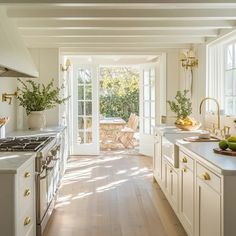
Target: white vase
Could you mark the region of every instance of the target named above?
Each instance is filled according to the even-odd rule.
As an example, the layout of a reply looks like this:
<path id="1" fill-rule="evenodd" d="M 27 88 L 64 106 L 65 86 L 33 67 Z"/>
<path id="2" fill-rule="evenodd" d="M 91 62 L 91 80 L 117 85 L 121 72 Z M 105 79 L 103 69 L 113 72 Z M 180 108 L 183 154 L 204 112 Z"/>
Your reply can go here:
<path id="1" fill-rule="evenodd" d="M 32 111 L 28 116 L 28 128 L 32 130 L 39 130 L 45 127 L 46 125 L 46 120 L 45 116 L 44 111 Z"/>

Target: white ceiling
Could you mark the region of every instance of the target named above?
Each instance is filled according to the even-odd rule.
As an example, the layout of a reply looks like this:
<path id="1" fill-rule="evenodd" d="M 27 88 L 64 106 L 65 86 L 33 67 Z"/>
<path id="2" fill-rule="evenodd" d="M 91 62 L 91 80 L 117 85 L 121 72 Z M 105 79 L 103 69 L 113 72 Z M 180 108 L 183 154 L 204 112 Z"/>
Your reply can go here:
<path id="1" fill-rule="evenodd" d="M 126 51 L 152 52 L 164 48 L 185 48 L 189 47 L 193 44 L 199 44 L 203 43 L 208 39 L 215 38 L 223 32 L 228 32 L 234 30 L 236 26 L 236 1 L 228 1 L 233 3 L 148 3 L 140 0 L 137 2 L 145 2 L 147 3 L 128 3 L 133 1 L 117 1 L 126 3 L 111 3 L 116 1 L 106 1 L 109 3 L 93 3 L 102 1 L 81 1 L 64 1 L 64 4 L 5 4 L 8 17 L 12 19 L 16 22 L 19 31 L 28 47 L 57 47 L 71 50 L 75 48 L 79 51 L 105 52 L 111 50 L 115 52 Z"/>

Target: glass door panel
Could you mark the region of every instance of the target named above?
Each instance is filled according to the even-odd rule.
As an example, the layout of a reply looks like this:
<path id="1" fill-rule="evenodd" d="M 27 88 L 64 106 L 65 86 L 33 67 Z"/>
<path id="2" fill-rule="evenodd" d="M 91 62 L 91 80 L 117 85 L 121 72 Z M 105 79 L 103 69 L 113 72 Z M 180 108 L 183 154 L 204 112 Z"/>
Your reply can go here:
<path id="1" fill-rule="evenodd" d="M 140 75 L 141 75 L 140 82 L 140 153 L 145 154 L 143 155 L 153 156 L 153 151 L 154 153 L 153 146 L 154 146 L 153 141 L 153 128 L 155 125 L 155 117 L 156 111 L 155 107 L 156 105 L 155 101 L 156 93 L 155 94 L 156 88 L 156 64 L 148 64 L 141 66 L 141 70 Z"/>
<path id="2" fill-rule="evenodd" d="M 84 155 L 96 155 L 99 153 L 98 132 L 98 100 L 97 77 L 96 68 L 91 66 L 83 66 L 75 63 L 73 66 L 73 77 L 74 81 L 73 85 L 73 102 L 74 106 L 73 113 L 73 133 L 74 131 L 73 138 L 74 136 L 73 145 L 73 154 Z"/>

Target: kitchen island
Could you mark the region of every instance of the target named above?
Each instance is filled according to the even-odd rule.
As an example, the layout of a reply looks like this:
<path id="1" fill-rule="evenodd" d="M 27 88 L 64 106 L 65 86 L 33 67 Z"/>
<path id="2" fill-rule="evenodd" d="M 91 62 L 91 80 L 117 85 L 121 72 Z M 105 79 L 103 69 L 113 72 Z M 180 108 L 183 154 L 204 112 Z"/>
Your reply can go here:
<path id="1" fill-rule="evenodd" d="M 236 208 L 234 202 L 236 198 L 236 157 L 221 155 L 213 152 L 213 148 L 218 146 L 218 142 L 187 142 L 182 139 L 176 139 L 176 131 L 172 133 L 168 130 L 169 136 L 168 140 L 179 146 L 174 156 L 178 161 L 178 165 L 173 165 L 166 156 L 170 153 L 165 151 L 165 139 L 167 136 L 167 130 L 162 127 L 156 138 L 160 141 L 155 143 L 154 172 L 154 179 L 157 181 L 173 209 L 189 236 L 234 236 L 236 231 L 236 225 L 234 221 L 236 217 Z"/>

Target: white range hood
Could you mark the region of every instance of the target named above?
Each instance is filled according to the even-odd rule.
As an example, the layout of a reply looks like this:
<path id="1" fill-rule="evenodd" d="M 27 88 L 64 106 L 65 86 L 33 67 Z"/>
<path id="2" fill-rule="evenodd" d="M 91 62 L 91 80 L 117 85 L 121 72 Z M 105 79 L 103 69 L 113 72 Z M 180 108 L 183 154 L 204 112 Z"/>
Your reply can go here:
<path id="1" fill-rule="evenodd" d="M 38 72 L 33 62 L 29 52 L 24 43 L 12 19 L 8 18 L 3 7 L 0 7 L 0 77 L 32 77 L 30 78 L 38 77 Z"/>

